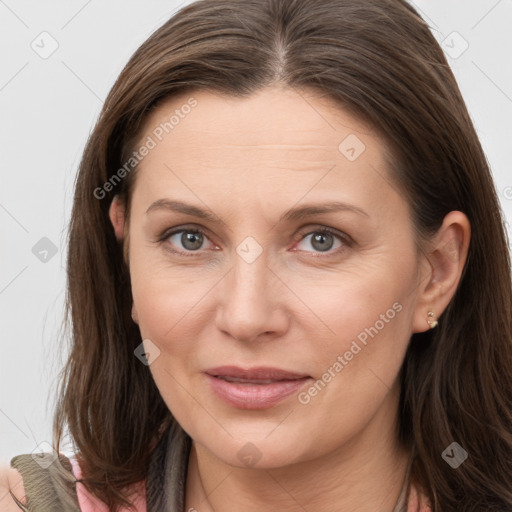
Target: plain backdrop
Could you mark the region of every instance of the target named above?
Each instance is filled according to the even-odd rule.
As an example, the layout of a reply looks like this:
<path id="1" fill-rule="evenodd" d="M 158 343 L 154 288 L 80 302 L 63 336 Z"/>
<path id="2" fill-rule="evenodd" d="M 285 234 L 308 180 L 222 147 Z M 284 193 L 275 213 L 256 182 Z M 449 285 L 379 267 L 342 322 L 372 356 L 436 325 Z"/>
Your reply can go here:
<path id="1" fill-rule="evenodd" d="M 191 1 L 153 0 L 149 2 L 120 0 L 0 0 L 0 218 L 1 240 L 0 265 L 0 461 L 8 461 L 16 454 L 50 450 L 55 384 L 66 356 L 57 340 L 62 319 L 65 293 L 66 231 L 69 220 L 74 180 L 84 144 L 97 118 L 103 101 L 125 63 L 138 46 L 179 8 Z M 417 0 L 413 3 L 420 11 L 447 54 L 491 165 L 503 209 L 506 215 L 508 234 L 512 236 L 512 174 L 510 170 L 510 152 L 512 141 L 512 69 L 510 65 L 512 45 L 512 2 L 504 0 Z"/>

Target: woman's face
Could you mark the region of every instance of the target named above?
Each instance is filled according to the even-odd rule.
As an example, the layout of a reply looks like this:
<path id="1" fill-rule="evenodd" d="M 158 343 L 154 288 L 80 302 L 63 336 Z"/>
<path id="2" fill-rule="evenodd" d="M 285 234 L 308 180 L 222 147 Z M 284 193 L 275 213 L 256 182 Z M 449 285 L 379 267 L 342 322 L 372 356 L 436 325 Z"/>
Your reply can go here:
<path id="1" fill-rule="evenodd" d="M 138 148 L 145 144 L 133 192 L 129 222 L 129 264 L 133 294 L 133 319 L 138 323 L 149 357 L 151 373 L 168 408 L 192 438 L 217 458 L 236 466 L 276 467 L 324 456 L 362 439 L 373 442 L 395 427 L 399 389 L 397 378 L 412 332 L 426 329 L 419 325 L 418 287 L 425 275 L 425 261 L 415 242 L 410 207 L 394 183 L 384 156 L 384 143 L 362 123 L 328 100 L 289 89 L 267 88 L 245 100 L 203 92 L 175 97 L 158 107 L 147 120 Z"/>

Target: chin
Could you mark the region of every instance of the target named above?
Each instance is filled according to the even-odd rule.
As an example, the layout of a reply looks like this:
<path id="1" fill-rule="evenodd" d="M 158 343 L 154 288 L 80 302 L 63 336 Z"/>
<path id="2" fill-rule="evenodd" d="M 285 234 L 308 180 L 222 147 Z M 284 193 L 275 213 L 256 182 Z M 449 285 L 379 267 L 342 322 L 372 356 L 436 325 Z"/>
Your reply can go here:
<path id="1" fill-rule="evenodd" d="M 236 429 L 232 423 L 227 429 L 232 437 L 221 428 L 217 429 L 216 436 L 212 431 L 206 432 L 192 432 L 192 438 L 219 459 L 233 467 L 242 468 L 273 469 L 315 458 L 318 448 L 307 440 L 315 439 L 303 433 L 282 425 L 278 426 L 274 421 L 271 426 L 268 422 L 256 425 L 244 419 L 244 424 Z"/>

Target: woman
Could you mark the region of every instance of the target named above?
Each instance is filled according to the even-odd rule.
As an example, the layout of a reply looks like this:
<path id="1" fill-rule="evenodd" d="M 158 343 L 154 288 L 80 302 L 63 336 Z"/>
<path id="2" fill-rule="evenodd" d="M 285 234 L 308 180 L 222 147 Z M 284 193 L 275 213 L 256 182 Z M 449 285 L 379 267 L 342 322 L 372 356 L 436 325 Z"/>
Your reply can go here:
<path id="1" fill-rule="evenodd" d="M 424 512 L 512 510 L 512 356 L 510 263 L 501 214 L 487 162 L 452 73 L 428 27 L 409 4 L 401 0 L 268 0 L 202 0 L 183 8 L 138 49 L 115 83 L 85 150 L 77 181 L 69 236 L 68 295 L 74 341 L 54 422 L 56 448 L 67 424 L 76 446 L 76 461 L 62 456 L 42 472 L 27 454 L 14 458 L 11 464 L 21 472 L 25 488 L 12 484 L 17 511 L 26 492 L 29 509 L 101 510 L 246 511 L 270 510 Z"/>

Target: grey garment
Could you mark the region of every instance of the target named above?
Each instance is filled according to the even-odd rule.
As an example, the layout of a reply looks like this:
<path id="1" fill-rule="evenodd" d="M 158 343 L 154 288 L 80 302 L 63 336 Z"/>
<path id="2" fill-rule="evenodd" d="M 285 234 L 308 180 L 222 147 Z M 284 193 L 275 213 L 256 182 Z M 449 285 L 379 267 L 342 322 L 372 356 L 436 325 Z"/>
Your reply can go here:
<path id="1" fill-rule="evenodd" d="M 24 454 L 11 458 L 11 466 L 17 469 L 22 474 L 28 505 L 24 506 L 13 497 L 21 510 L 28 512 L 80 512 L 76 491 L 76 479 L 72 472 L 71 462 L 62 453 L 52 464 L 52 454 L 43 454 L 43 456 Z M 167 432 L 163 435 L 152 454 L 146 482 L 147 512 L 185 512 L 185 491 L 189 457 L 192 440 L 176 421 L 173 421 Z M 401 493 L 393 512 L 407 512 L 407 504 L 409 492 L 409 480 L 413 456 L 411 457 Z"/>
<path id="2" fill-rule="evenodd" d="M 184 512 L 185 504 L 185 488 L 189 457 L 192 441 L 190 437 L 174 419 L 167 433 L 163 435 L 153 453 L 148 471 L 146 483 L 147 512 Z"/>
<path id="3" fill-rule="evenodd" d="M 412 468 L 412 464 L 415 457 L 415 447 L 413 447 L 412 452 L 410 456 L 408 466 L 400 495 L 393 511 L 394 512 L 407 512 L 408 508 L 408 504 L 410 491 L 410 477 Z"/>
<path id="4" fill-rule="evenodd" d="M 80 512 L 76 491 L 76 479 L 72 472 L 72 467 L 68 458 L 61 454 L 54 460 L 54 455 L 50 453 L 42 454 L 24 454 L 13 457 L 10 462 L 11 466 L 21 473 L 27 499 L 27 506 L 25 506 L 10 493 L 20 509 L 27 512 L 55 512 L 59 511 L 74 512 Z"/>

